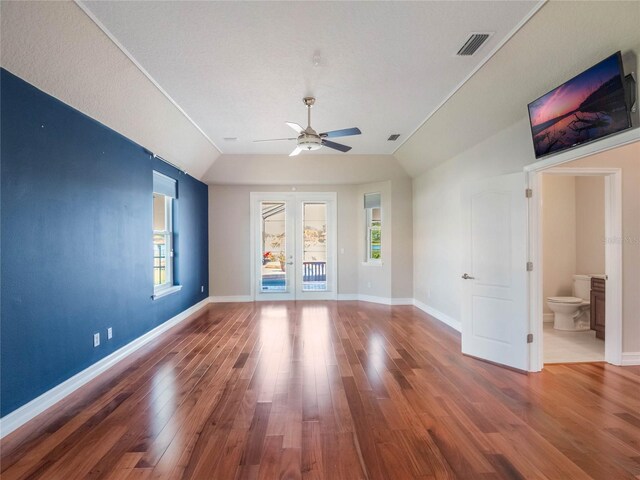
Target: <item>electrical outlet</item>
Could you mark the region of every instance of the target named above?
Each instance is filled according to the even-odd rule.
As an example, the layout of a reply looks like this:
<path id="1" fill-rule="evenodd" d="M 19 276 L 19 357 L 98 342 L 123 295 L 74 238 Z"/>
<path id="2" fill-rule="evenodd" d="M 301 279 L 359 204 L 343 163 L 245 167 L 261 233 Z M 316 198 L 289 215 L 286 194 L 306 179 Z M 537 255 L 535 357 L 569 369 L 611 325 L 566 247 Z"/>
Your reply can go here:
<path id="1" fill-rule="evenodd" d="M 367 282 L 367 288 L 371 288 L 371 282 Z"/>
<path id="2" fill-rule="evenodd" d="M 345 253 L 345 249 L 343 248 L 341 248 L 340 251 L 341 254 L 344 254 Z"/>
<path id="3" fill-rule="evenodd" d="M 202 284 L 201 289 L 201 293 L 204 293 L 204 287 Z"/>
<path id="4" fill-rule="evenodd" d="M 98 347 L 100 344 L 100 335 L 99 333 L 95 333 L 93 337 L 93 341 L 94 347 Z"/>
<path id="5" fill-rule="evenodd" d="M 113 337 L 113 332 L 112 327 L 109 327 L 107 330 L 107 337 L 108 339 L 112 339 Z"/>

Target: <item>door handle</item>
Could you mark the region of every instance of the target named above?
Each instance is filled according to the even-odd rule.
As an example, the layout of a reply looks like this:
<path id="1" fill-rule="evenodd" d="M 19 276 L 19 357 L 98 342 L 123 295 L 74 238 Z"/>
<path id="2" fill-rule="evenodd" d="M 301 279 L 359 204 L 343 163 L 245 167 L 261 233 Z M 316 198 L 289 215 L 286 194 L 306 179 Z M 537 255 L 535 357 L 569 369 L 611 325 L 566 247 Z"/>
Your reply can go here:
<path id="1" fill-rule="evenodd" d="M 466 280 L 469 279 L 475 279 L 475 277 L 471 276 L 470 276 L 466 273 L 464 273 L 461 278 Z"/>
<path id="2" fill-rule="evenodd" d="M 289 265 L 293 265 L 294 262 L 292 261 L 286 263 Z"/>

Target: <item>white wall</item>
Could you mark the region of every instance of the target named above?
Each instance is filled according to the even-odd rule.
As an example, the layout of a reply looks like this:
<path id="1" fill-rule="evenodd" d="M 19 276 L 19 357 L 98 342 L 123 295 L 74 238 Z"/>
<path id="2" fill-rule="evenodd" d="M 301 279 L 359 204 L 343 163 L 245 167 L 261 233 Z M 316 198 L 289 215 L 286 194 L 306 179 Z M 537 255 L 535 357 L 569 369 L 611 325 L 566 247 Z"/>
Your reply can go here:
<path id="1" fill-rule="evenodd" d="M 554 296 L 572 296 L 573 276 L 576 272 L 576 176 L 544 175 L 542 186 L 543 205 L 541 214 L 542 218 L 543 246 L 543 298 Z M 545 300 L 543 306 L 545 313 L 552 313 Z"/>
<path id="2" fill-rule="evenodd" d="M 251 294 L 250 246 L 250 192 L 284 192 L 291 191 L 292 186 L 241 186 L 213 185 L 209 188 L 209 248 L 210 296 L 239 296 Z M 357 192 L 356 187 L 348 185 L 334 186 L 307 186 L 296 191 L 320 192 L 329 191 L 337 193 L 338 211 L 338 243 L 337 247 L 339 267 L 338 272 L 338 293 L 357 294 L 357 280 L 358 276 L 356 260 L 358 253 L 356 219 Z M 344 254 L 339 253 L 344 249 Z"/>
<path id="3" fill-rule="evenodd" d="M 626 71 L 637 71 L 640 37 L 638 30 L 640 11 L 637 2 L 580 2 L 578 11 L 574 2 L 549 2 L 508 42 L 439 110 L 395 153 L 409 173 L 420 172 L 413 180 L 413 198 L 414 298 L 454 320 L 460 320 L 463 243 L 461 224 L 461 193 L 466 183 L 475 179 L 522 171 L 523 167 L 535 162 L 527 114 L 526 104 L 617 50 L 622 51 Z M 640 251 L 640 247 L 629 241 L 624 245 L 624 287 L 623 352 L 640 352 Z M 635 189 L 635 198 L 625 192 L 624 230 L 632 237 L 639 234 L 636 226 L 639 220 L 631 218 L 629 211 L 635 212 L 640 197 Z M 638 112 L 632 116 L 634 126 L 638 127 Z M 629 181 L 626 174 L 623 182 L 627 185 Z M 640 183 L 635 176 L 636 186 Z"/>
<path id="4" fill-rule="evenodd" d="M 605 245 L 604 241 L 605 233 L 605 180 L 603 176 L 579 176 L 575 178 L 576 208 L 576 274 L 605 274 Z"/>
<path id="5" fill-rule="evenodd" d="M 523 118 L 520 122 L 414 179 L 414 298 L 454 319 L 460 320 L 462 259 L 461 214 L 460 195 L 464 184 L 476 178 L 493 176 L 520 171 L 527 165 L 535 162 L 527 119 Z M 638 190 L 640 183 L 640 141 L 630 145 L 598 154 L 563 165 L 614 167 L 623 168 L 623 240 L 623 315 L 623 352 L 636 352 L 640 351 L 640 269 L 640 198 Z"/>
<path id="6" fill-rule="evenodd" d="M 523 119 L 496 135 L 414 179 L 413 186 L 413 198 L 414 298 L 456 320 L 460 320 L 461 290 L 461 275 L 464 271 L 462 264 L 463 252 L 461 194 L 465 185 L 475 179 L 522 171 L 523 167 L 534 160 L 528 121 Z"/>
<path id="7" fill-rule="evenodd" d="M 396 298 L 413 298 L 413 209 L 412 180 L 406 176 L 392 179 L 392 201 L 393 209 L 392 226 L 393 236 L 392 252 L 393 272 L 391 297 Z"/>
<path id="8" fill-rule="evenodd" d="M 412 297 L 412 244 L 411 182 L 408 178 L 360 185 L 338 185 L 296 186 L 296 192 L 315 192 L 328 191 L 337 193 L 338 228 L 338 293 L 345 295 L 365 295 L 383 299 Z M 251 294 L 250 251 L 250 192 L 292 192 L 292 185 L 209 185 L 210 296 L 246 296 Z M 365 254 L 365 227 L 363 195 L 370 192 L 380 192 L 382 196 L 383 222 L 382 231 L 382 248 L 383 262 L 381 266 L 364 266 Z M 393 249 L 393 242 L 398 242 L 399 249 Z"/>

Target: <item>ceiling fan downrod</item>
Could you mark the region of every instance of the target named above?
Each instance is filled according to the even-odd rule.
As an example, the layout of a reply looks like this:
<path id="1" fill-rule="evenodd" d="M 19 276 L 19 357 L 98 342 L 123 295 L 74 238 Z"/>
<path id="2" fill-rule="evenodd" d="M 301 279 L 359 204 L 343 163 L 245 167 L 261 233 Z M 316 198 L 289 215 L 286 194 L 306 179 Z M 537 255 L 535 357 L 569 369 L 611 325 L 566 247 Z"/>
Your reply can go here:
<path id="1" fill-rule="evenodd" d="M 311 128 L 310 120 L 311 112 L 310 114 L 311 108 L 315 103 L 315 98 L 313 97 L 304 97 L 303 100 L 304 104 L 307 106 L 308 110 L 308 123 L 307 130 Z"/>

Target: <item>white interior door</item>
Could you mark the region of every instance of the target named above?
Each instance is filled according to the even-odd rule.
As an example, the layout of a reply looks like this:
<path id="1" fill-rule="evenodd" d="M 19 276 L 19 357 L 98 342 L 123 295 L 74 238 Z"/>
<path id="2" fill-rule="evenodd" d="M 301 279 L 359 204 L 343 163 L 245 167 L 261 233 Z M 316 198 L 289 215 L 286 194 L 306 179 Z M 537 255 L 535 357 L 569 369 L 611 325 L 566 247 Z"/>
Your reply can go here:
<path id="1" fill-rule="evenodd" d="M 469 355 L 522 370 L 528 370 L 528 349 L 527 340 L 528 326 L 527 275 L 526 267 L 527 257 L 527 202 L 525 196 L 526 181 L 524 172 L 472 182 L 463 191 L 462 199 L 464 216 L 463 231 L 466 248 L 461 281 L 463 285 L 462 326 L 462 352 Z"/>
<path id="2" fill-rule="evenodd" d="M 252 239 L 252 282 L 255 300 L 335 299 L 337 295 L 336 239 L 337 240 L 335 225 L 337 214 L 335 193 L 251 193 Z"/>

